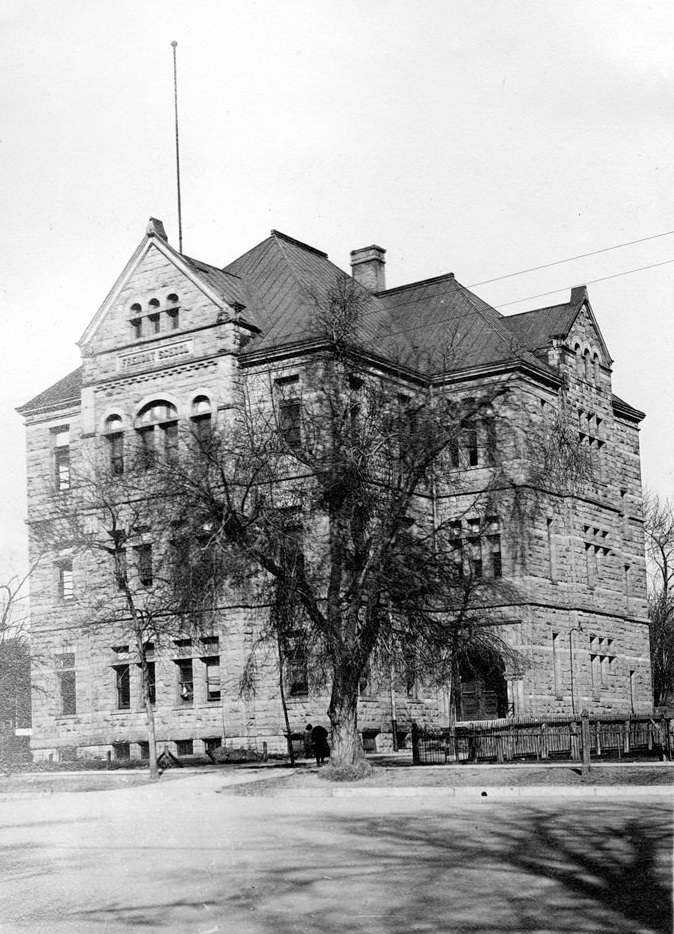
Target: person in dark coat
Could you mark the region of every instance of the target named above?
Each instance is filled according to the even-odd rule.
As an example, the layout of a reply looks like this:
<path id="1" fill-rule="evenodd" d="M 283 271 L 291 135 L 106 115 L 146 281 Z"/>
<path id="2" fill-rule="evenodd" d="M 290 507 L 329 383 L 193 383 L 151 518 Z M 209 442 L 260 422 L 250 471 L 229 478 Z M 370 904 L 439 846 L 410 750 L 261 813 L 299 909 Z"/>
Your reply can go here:
<path id="1" fill-rule="evenodd" d="M 322 725 L 316 725 L 311 732 L 311 737 L 317 765 L 319 767 L 325 763 L 326 758 L 330 758 L 330 748 L 328 742 L 328 732 Z"/>

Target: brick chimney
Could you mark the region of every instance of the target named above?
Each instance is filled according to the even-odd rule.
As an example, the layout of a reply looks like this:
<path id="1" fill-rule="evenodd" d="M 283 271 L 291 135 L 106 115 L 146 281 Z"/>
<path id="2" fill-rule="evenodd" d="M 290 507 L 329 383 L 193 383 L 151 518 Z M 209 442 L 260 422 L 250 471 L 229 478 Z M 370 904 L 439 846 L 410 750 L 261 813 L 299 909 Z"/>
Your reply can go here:
<path id="1" fill-rule="evenodd" d="M 352 276 L 360 285 L 373 292 L 385 291 L 385 262 L 384 255 L 386 250 L 376 245 L 365 247 L 351 251 L 351 262 Z"/>

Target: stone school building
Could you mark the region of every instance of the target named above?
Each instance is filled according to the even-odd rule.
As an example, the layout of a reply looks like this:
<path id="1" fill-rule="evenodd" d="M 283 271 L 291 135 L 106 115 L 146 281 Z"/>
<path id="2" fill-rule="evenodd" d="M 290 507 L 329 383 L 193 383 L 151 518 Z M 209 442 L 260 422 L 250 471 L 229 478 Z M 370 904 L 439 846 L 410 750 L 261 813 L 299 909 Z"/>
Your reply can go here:
<path id="1" fill-rule="evenodd" d="M 373 678 L 362 686 L 358 719 L 366 748 L 391 748 L 393 718 L 403 734 L 413 722 L 446 724 L 451 710 L 459 720 L 578 714 L 583 707 L 596 714 L 646 714 L 652 710 L 638 427 L 643 414 L 611 392 L 612 361 L 584 287 L 572 289 L 568 302 L 505 317 L 447 274 L 387 289 L 384 248 L 373 246 L 352 251 L 351 276 L 368 299 L 367 332 L 362 335 L 363 356 L 371 375 L 390 373 L 394 362 L 401 389 L 427 384 L 461 399 L 476 397 L 497 380 L 508 380 L 507 412 L 465 421 L 445 489 L 434 490 L 432 508 L 445 519 L 452 516 L 457 560 L 468 563 L 471 574 L 511 582 L 518 598 L 501 609 L 501 634 L 516 650 L 520 661 L 465 669 L 451 689 L 425 686 L 423 677 L 392 682 Z M 145 235 L 80 340 L 82 366 L 19 408 L 26 424 L 30 546 L 33 560 L 41 547 L 35 527 L 44 504 L 68 496 L 83 451 L 96 443 L 109 452 L 112 473 L 133 469 L 127 453 L 134 439 L 164 445 L 175 443 L 180 426 L 218 424 L 234 403 L 237 375 L 245 369 L 294 392 L 282 401 L 285 429 L 302 434 L 299 395 L 304 364 L 314 347 L 318 295 L 348 274 L 332 264 L 325 253 L 277 231 L 226 266 L 216 267 L 181 254 L 168 242 L 162 223 L 151 219 Z M 67 542 L 38 563 L 31 585 L 31 625 L 33 652 L 33 753 L 36 759 L 115 755 L 120 758 L 147 756 L 147 725 L 141 697 L 139 661 L 132 647 L 113 630 L 87 626 L 82 614 L 82 594 L 115 586 L 110 567 L 86 568 Z M 198 639 L 178 639 L 150 658 L 158 743 L 177 755 L 200 754 L 226 743 L 283 750 L 285 725 L 274 664 L 264 665 L 255 692 L 245 695 L 238 689 L 246 655 L 266 611 L 225 610 L 212 631 Z M 594 465 L 591 477 L 574 489 L 564 483 L 538 490 L 530 465 L 533 447 L 561 430 Z M 286 674 L 290 727 L 299 734 L 307 721 L 327 723 L 329 685 L 313 683 L 302 659 L 295 657 Z M 495 496 L 478 509 L 476 492 L 494 487 L 498 471 L 535 497 L 536 506 L 516 522 Z M 137 548 L 140 582 L 152 587 L 150 545 Z"/>

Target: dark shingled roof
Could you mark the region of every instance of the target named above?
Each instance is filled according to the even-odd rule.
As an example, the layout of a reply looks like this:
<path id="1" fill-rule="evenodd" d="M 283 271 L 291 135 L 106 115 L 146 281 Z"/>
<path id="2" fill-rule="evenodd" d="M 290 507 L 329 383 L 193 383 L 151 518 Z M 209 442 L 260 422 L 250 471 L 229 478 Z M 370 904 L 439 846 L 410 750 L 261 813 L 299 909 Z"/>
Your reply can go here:
<path id="1" fill-rule="evenodd" d="M 83 367 L 79 367 L 44 391 L 39 394 L 16 410 L 21 414 L 31 414 L 32 412 L 63 408 L 71 404 L 74 405 L 79 404 L 81 398 L 82 376 Z"/>
<path id="2" fill-rule="evenodd" d="M 365 351 L 381 359 L 394 361 L 428 377 L 485 367 L 523 363 L 550 375 L 554 371 L 533 354 L 546 346 L 552 336 L 566 336 L 587 294 L 585 287 L 573 288 L 570 302 L 505 317 L 448 274 L 373 294 L 357 285 L 365 301 L 355 341 Z M 318 340 L 321 335 L 321 312 L 327 295 L 340 279 L 353 282 L 348 274 L 333 264 L 323 252 L 274 230 L 268 238 L 222 269 L 185 256 L 181 257 L 210 288 L 223 298 L 256 333 L 247 345 L 243 357 L 253 358 L 259 353 L 280 351 Z M 59 407 L 79 401 L 82 369 L 78 369 L 18 409 L 22 414 Z"/>
<path id="3" fill-rule="evenodd" d="M 502 319 L 510 331 L 524 347 L 533 352 L 546 347 L 553 336 L 566 337 L 578 310 L 578 305 L 574 303 L 566 303 L 509 316 Z"/>

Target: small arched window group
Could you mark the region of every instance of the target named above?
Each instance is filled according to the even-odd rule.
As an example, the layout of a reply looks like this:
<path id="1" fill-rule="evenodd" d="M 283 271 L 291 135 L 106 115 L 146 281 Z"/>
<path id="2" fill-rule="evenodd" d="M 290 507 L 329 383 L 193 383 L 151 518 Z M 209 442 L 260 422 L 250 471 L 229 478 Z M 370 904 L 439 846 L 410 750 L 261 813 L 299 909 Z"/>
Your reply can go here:
<path id="1" fill-rule="evenodd" d="M 577 343 L 574 348 L 576 359 L 576 367 L 578 376 L 586 381 L 599 385 L 600 381 L 600 359 L 597 351 L 593 351 L 586 347 L 583 351 L 579 343 Z"/>
<path id="2" fill-rule="evenodd" d="M 133 339 L 137 340 L 143 337 L 151 337 L 166 331 L 174 331 L 180 327 L 180 317 L 179 298 L 176 293 L 171 293 L 166 296 L 164 307 L 162 311 L 162 303 L 158 298 L 154 297 L 149 300 L 145 309 L 137 301 L 130 306 L 130 322 Z"/>
<path id="3" fill-rule="evenodd" d="M 178 446 L 178 413 L 175 404 L 164 399 L 156 399 L 144 405 L 139 411 L 134 422 L 135 435 L 137 442 L 137 464 L 143 469 L 149 469 L 159 460 L 170 462 L 176 458 Z M 120 414 L 112 414 L 106 418 L 104 425 L 104 434 L 108 446 L 109 466 L 112 476 L 121 476 L 125 471 L 124 421 Z M 190 413 L 190 422 L 193 433 L 201 442 L 211 437 L 211 428 L 212 406 L 208 396 L 201 394 L 195 397 L 192 403 Z"/>

